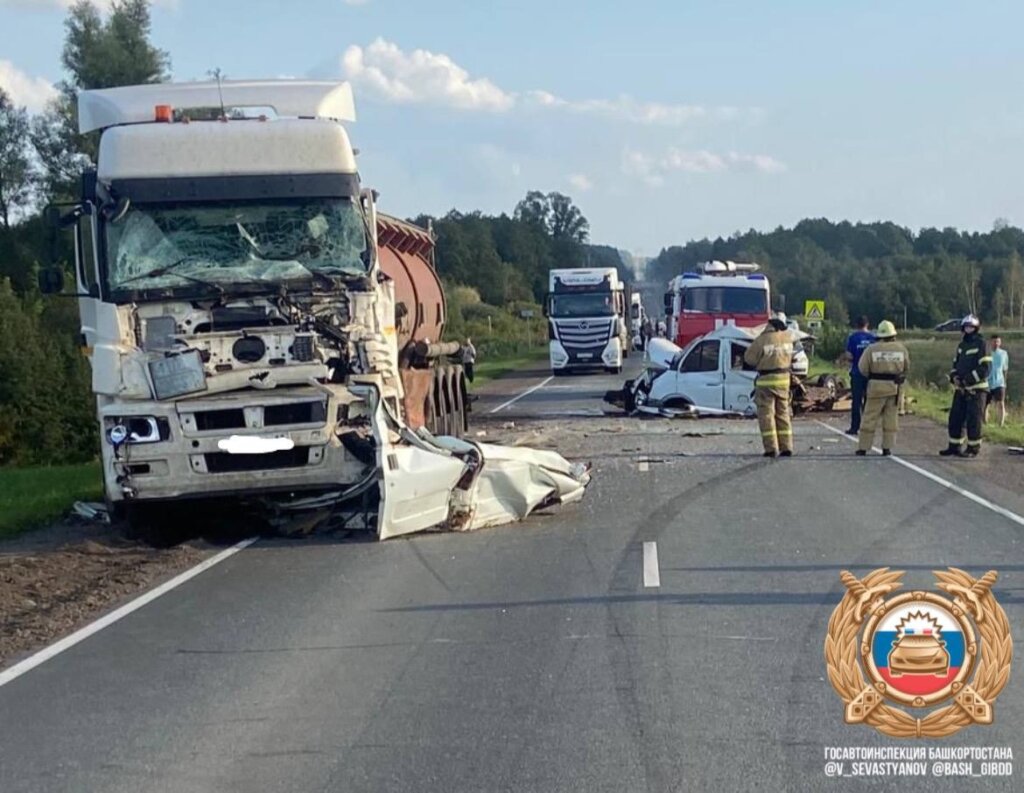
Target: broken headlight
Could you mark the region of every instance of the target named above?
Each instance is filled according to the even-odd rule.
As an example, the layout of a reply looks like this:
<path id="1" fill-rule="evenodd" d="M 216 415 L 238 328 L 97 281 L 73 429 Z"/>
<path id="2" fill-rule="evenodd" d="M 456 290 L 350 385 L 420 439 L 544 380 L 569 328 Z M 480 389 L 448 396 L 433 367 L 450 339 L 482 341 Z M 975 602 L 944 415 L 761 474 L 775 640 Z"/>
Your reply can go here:
<path id="1" fill-rule="evenodd" d="M 105 419 L 105 436 L 112 445 L 117 446 L 127 443 L 136 444 L 153 443 L 167 440 L 170 436 L 170 428 L 168 420 L 162 417 L 144 416 L 125 416 Z"/>

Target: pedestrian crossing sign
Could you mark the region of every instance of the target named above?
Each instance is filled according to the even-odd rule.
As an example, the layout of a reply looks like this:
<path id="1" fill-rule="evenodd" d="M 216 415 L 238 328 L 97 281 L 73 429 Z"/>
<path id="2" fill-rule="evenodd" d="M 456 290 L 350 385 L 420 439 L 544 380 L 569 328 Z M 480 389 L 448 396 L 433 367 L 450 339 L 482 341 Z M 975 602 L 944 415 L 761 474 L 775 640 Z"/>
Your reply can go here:
<path id="1" fill-rule="evenodd" d="M 825 317 L 825 302 L 822 300 L 806 300 L 804 315 L 807 320 L 823 321 Z"/>

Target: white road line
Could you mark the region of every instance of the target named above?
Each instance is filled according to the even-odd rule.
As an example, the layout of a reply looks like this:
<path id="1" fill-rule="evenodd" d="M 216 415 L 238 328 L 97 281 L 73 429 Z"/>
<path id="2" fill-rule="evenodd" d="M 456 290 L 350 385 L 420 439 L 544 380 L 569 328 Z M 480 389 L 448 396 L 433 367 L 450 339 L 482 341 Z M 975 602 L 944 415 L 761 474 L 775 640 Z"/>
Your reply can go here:
<path id="1" fill-rule="evenodd" d="M 549 376 L 548 378 L 495 408 L 489 411 L 490 414 L 496 413 L 511 405 L 520 399 L 543 387 L 552 380 L 555 378 L 553 376 Z"/>
<path id="2" fill-rule="evenodd" d="M 645 588 L 660 587 L 660 575 L 656 542 L 643 542 L 643 582 Z"/>
<path id="3" fill-rule="evenodd" d="M 1024 526 L 1024 517 L 1017 514 L 953 483 L 925 469 L 895 455 L 891 455 L 889 459 L 954 492 L 1002 516 L 1019 525 Z M 819 420 L 816 420 L 821 426 L 836 434 L 847 438 L 852 441 L 845 433 Z M 873 451 L 880 453 L 881 449 L 873 447 Z"/>
<path id="4" fill-rule="evenodd" d="M 258 538 L 253 537 L 242 541 L 209 558 L 122 606 L 7 669 L 0 672 L 0 688 L 57 655 L 141 608 L 149 603 L 237 553 L 255 542 Z"/>
<path id="5" fill-rule="evenodd" d="M 643 460 L 638 463 L 638 468 L 640 472 L 649 472 L 649 461 Z"/>

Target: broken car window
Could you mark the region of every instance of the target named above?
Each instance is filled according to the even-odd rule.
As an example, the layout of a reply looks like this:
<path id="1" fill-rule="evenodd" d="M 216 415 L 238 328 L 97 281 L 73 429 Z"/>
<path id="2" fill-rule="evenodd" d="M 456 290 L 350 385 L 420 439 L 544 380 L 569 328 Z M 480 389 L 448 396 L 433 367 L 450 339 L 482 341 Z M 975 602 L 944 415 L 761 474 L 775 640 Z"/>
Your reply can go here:
<path id="1" fill-rule="evenodd" d="M 684 373 L 691 372 L 702 372 L 717 371 L 719 363 L 720 342 L 716 340 L 702 342 L 694 348 L 684 360 L 680 371 Z"/>

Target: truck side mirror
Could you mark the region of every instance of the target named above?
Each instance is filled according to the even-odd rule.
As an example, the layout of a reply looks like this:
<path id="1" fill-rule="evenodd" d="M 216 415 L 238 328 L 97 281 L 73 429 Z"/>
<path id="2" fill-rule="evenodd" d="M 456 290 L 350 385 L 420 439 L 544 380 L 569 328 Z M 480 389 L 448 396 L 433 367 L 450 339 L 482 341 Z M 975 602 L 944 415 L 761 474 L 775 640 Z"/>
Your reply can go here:
<path id="1" fill-rule="evenodd" d="M 40 292 L 44 294 L 58 294 L 62 292 L 64 288 L 64 273 L 62 268 L 55 266 L 41 268 L 38 274 L 38 284 Z"/>

